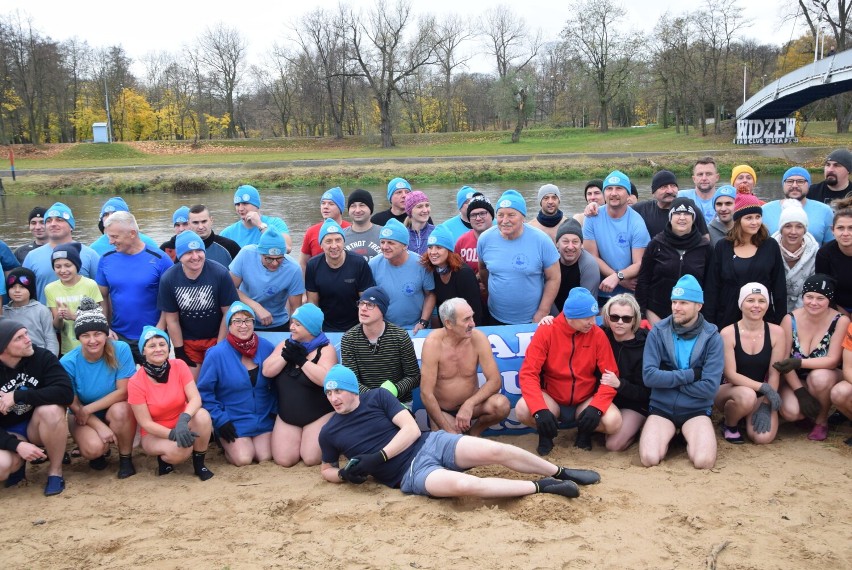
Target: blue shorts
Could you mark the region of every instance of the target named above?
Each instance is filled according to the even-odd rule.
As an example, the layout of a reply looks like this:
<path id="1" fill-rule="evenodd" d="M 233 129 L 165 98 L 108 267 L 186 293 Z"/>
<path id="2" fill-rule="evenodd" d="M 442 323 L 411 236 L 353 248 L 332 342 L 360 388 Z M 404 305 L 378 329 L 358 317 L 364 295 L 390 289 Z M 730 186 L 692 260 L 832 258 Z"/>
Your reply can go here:
<path id="1" fill-rule="evenodd" d="M 30 420 L 31 419 L 27 419 L 17 424 L 5 428 L 7 432 L 17 434 L 21 436 L 26 439 L 28 438 L 27 431 Z"/>
<path id="2" fill-rule="evenodd" d="M 451 434 L 442 430 L 430 433 L 421 448 L 415 456 L 403 477 L 400 486 L 403 493 L 429 496 L 425 483 L 429 474 L 438 469 L 446 469 L 454 471 L 466 471 L 455 464 L 455 452 L 458 441 L 464 436 L 460 434 Z"/>

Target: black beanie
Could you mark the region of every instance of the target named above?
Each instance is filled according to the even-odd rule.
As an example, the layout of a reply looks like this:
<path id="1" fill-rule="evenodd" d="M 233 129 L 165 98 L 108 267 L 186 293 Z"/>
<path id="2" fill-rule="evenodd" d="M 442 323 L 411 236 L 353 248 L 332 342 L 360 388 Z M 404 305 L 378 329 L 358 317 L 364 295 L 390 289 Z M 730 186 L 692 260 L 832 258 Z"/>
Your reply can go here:
<path id="1" fill-rule="evenodd" d="M 475 192 L 471 198 L 469 203 L 467 213 L 469 219 L 472 212 L 478 209 L 484 209 L 491 214 L 492 220 L 495 216 L 495 212 L 493 206 L 485 195 L 480 192 Z"/>
<path id="2" fill-rule="evenodd" d="M 0 321 L 0 353 L 4 352 L 10 342 L 17 332 L 25 328 L 25 325 L 15 320 L 7 318 L 2 318 Z"/>
<path id="3" fill-rule="evenodd" d="M 37 300 L 36 285 L 36 278 L 34 273 L 29 269 L 23 267 L 19 267 L 11 270 L 6 280 L 7 291 L 16 284 L 20 284 L 29 291 L 31 300 Z"/>
<path id="4" fill-rule="evenodd" d="M 79 303 L 77 311 L 77 316 L 74 323 L 74 332 L 76 339 L 86 332 L 99 331 L 109 334 L 109 325 L 99 305 L 90 297 L 84 296 Z"/>
<path id="5" fill-rule="evenodd" d="M 374 210 L 374 203 L 372 195 L 368 191 L 361 189 L 355 189 L 349 196 L 347 202 L 347 210 L 355 202 L 360 202 L 366 204 L 372 214 Z"/>
<path id="6" fill-rule="evenodd" d="M 651 185 L 652 193 L 661 187 L 666 185 L 673 184 L 678 187 L 678 184 L 675 175 L 671 171 L 663 170 L 658 172 L 653 176 Z"/>
<path id="7" fill-rule="evenodd" d="M 43 207 L 38 206 L 33 208 L 30 212 L 28 216 L 28 223 L 34 218 L 38 217 L 39 218 L 43 218 L 47 210 Z"/>

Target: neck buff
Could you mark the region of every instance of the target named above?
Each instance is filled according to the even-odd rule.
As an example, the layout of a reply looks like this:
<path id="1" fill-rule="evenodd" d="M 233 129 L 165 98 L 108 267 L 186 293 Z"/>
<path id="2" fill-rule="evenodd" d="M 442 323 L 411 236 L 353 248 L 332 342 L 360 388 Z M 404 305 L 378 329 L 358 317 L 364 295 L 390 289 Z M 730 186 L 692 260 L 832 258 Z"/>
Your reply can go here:
<path id="1" fill-rule="evenodd" d="M 156 382 L 161 384 L 167 382 L 170 369 L 170 363 L 167 358 L 164 363 L 158 366 L 154 365 L 143 359 L 141 366 L 149 376 Z"/>
<path id="2" fill-rule="evenodd" d="M 248 357 L 249 359 L 253 359 L 257 351 L 258 345 L 258 337 L 256 333 L 253 333 L 249 339 L 245 340 L 241 340 L 229 332 L 226 338 L 230 345 L 244 356 Z"/>
<path id="3" fill-rule="evenodd" d="M 554 214 L 549 216 L 545 214 L 540 210 L 537 215 L 537 220 L 542 226 L 547 227 L 555 227 L 562 220 L 563 216 L 563 212 L 559 210 Z"/>
<path id="4" fill-rule="evenodd" d="M 308 342 L 298 342 L 303 346 L 304 346 L 308 354 L 315 350 L 320 346 L 324 346 L 330 343 L 324 332 L 319 332 L 321 333 L 312 340 Z"/>
<path id="5" fill-rule="evenodd" d="M 704 317 L 699 313 L 698 317 L 693 325 L 689 327 L 686 327 L 679 325 L 673 321 L 672 322 L 674 332 L 680 337 L 687 340 L 691 339 L 697 336 L 704 324 Z"/>

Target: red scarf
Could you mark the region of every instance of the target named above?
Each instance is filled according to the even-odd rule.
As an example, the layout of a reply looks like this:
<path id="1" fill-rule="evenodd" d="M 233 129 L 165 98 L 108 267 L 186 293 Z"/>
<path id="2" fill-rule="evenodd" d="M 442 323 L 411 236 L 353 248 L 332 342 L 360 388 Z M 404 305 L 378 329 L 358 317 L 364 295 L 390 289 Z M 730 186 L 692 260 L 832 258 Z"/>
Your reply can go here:
<path id="1" fill-rule="evenodd" d="M 229 332 L 226 337 L 231 346 L 243 355 L 251 359 L 253 359 L 257 351 L 258 345 L 258 336 L 254 332 L 248 340 L 241 340 Z"/>

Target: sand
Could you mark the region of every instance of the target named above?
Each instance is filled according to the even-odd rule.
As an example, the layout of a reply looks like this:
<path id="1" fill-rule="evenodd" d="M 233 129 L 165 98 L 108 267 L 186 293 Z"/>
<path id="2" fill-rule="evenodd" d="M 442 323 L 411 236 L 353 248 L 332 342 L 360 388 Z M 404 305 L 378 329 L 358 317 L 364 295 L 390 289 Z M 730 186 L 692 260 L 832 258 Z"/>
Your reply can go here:
<path id="1" fill-rule="evenodd" d="M 715 561 L 719 569 L 796 568 L 852 568 L 852 544 L 849 521 L 852 510 L 852 449 L 842 443 L 852 432 L 848 424 L 821 443 L 811 442 L 793 425 L 783 425 L 775 444 L 734 446 L 720 440 L 717 467 L 702 472 L 691 467 L 683 443 L 675 442 L 664 464 L 648 470 L 639 464 L 636 445 L 624 453 L 607 453 L 598 440 L 592 453 L 572 449 L 573 433 L 561 434 L 551 458 L 562 465 L 596 468 L 603 475 L 601 484 L 583 488 L 577 500 L 539 494 L 514 500 L 432 499 L 404 495 L 370 481 L 360 486 L 330 484 L 321 480 L 318 467 L 283 468 L 269 463 L 238 468 L 226 464 L 219 448 L 211 447 L 208 463 L 217 476 L 201 483 L 185 463 L 169 476 L 155 477 L 156 459 L 136 451 L 137 476 L 118 481 L 115 453 L 106 472 L 93 472 L 81 458 L 66 467 L 67 490 L 58 497 L 44 498 L 45 466 L 28 466 L 28 481 L 12 489 L 0 489 L 0 503 L 6 513 L 0 525 L 3 568 L 387 568 L 708 568 L 708 557 L 716 549 Z M 532 450 L 537 439 L 532 434 L 496 438 Z M 475 469 L 475 474 L 514 476 L 501 467 Z"/>

